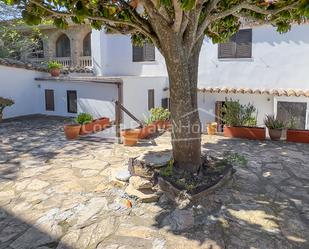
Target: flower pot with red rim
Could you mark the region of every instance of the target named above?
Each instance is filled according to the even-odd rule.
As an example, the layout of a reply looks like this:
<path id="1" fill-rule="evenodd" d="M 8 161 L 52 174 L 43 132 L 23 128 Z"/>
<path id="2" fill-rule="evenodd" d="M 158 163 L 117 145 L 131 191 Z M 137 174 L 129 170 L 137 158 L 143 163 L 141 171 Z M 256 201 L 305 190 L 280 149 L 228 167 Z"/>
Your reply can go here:
<path id="1" fill-rule="evenodd" d="M 265 128 L 255 127 L 244 127 L 224 126 L 224 136 L 227 137 L 241 138 L 255 140 L 265 140 L 266 136 L 266 130 Z"/>
<path id="2" fill-rule="evenodd" d="M 288 129 L 287 132 L 287 141 L 291 142 L 302 143 L 309 143 L 309 130 L 304 130 Z"/>
<path id="3" fill-rule="evenodd" d="M 154 122 L 156 125 L 157 129 L 166 129 L 171 127 L 171 122 L 168 120 L 159 120 Z"/>
<path id="4" fill-rule="evenodd" d="M 64 131 L 66 138 L 70 140 L 75 139 L 77 139 L 79 135 L 81 129 L 81 125 L 79 124 L 66 124 L 68 125 L 64 125 Z"/>
<path id="5" fill-rule="evenodd" d="M 140 132 L 141 132 L 141 129 L 137 128 L 135 129 L 126 129 L 121 131 L 122 140 L 124 145 L 127 146 L 133 146 L 137 144 Z"/>
<path id="6" fill-rule="evenodd" d="M 50 73 L 52 77 L 59 77 L 60 75 L 60 69 L 58 68 L 54 68 L 50 70 Z"/>

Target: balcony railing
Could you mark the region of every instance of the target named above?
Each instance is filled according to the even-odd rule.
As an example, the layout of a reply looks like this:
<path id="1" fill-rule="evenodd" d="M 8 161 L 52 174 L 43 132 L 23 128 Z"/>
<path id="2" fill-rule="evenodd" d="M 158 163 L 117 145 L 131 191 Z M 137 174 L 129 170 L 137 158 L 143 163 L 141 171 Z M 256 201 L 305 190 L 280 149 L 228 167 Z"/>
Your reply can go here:
<path id="1" fill-rule="evenodd" d="M 65 67 L 69 67 L 73 64 L 72 63 L 71 57 L 58 57 L 51 59 L 55 61 L 56 61 L 61 64 Z"/>
<path id="2" fill-rule="evenodd" d="M 88 68 L 92 67 L 92 61 L 91 56 L 82 56 L 78 58 L 78 62 L 77 65 L 74 65 L 72 60 L 71 57 L 63 57 L 45 58 L 28 58 L 27 60 L 32 63 L 41 64 L 45 62 L 52 61 L 56 61 L 61 64 L 65 67 L 73 67 L 77 66 L 83 68 L 89 67 Z"/>
<path id="3" fill-rule="evenodd" d="M 92 67 L 92 61 L 91 56 L 81 56 L 79 59 L 79 66 L 83 68 L 86 67 Z"/>

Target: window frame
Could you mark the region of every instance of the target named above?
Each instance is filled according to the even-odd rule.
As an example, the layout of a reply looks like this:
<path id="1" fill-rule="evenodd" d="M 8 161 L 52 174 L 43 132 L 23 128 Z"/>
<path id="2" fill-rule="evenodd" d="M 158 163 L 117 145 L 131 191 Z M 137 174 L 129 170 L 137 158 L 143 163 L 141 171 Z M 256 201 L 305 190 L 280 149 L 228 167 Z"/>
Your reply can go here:
<path id="1" fill-rule="evenodd" d="M 55 99 L 54 90 L 52 89 L 45 89 L 45 111 L 55 111 Z M 47 100 L 50 95 L 47 94 L 50 93 L 51 93 L 52 99 L 51 98 L 52 102 L 51 100 L 51 106 L 50 106 L 48 101 Z"/>
<path id="2" fill-rule="evenodd" d="M 67 111 L 68 113 L 72 113 L 76 114 L 77 112 L 77 91 L 75 90 L 67 90 Z M 70 101 L 70 94 L 71 94 L 73 93 L 75 94 L 75 98 L 76 106 L 73 107 L 76 107 L 76 110 L 72 110 L 71 108 Z"/>
<path id="3" fill-rule="evenodd" d="M 228 60 L 245 60 L 243 61 L 253 60 L 252 55 L 253 45 L 252 47 L 253 41 L 253 32 L 251 28 L 247 28 L 249 29 L 242 29 L 232 36 L 228 42 L 218 44 L 218 49 L 217 56 L 218 60 L 223 60 L 221 61 Z M 250 47 L 249 53 L 251 53 L 247 56 L 238 56 L 240 55 L 236 52 L 239 51 L 241 44 L 239 41 L 239 40 L 241 37 L 241 32 L 251 32 L 249 33 L 250 37 L 249 42 L 246 42 Z M 228 46 L 229 44 L 232 48 L 231 49 L 233 50 L 230 57 L 226 56 L 225 57 L 221 55 L 221 49 L 223 45 Z"/>
<path id="4" fill-rule="evenodd" d="M 132 62 L 137 63 L 152 63 L 156 62 L 156 50 L 154 45 L 149 43 L 146 43 L 146 41 L 142 47 L 138 46 L 134 46 L 132 43 Z M 150 56 L 146 54 L 150 51 L 148 51 L 146 50 L 150 48 L 153 49 L 153 58 L 149 59 L 146 57 Z M 135 49 L 140 49 L 141 51 L 140 50 L 141 55 L 141 59 L 137 58 L 137 60 L 135 54 Z"/>
<path id="5" fill-rule="evenodd" d="M 153 89 L 148 89 L 148 110 L 149 110 L 155 107 L 155 90 Z"/>

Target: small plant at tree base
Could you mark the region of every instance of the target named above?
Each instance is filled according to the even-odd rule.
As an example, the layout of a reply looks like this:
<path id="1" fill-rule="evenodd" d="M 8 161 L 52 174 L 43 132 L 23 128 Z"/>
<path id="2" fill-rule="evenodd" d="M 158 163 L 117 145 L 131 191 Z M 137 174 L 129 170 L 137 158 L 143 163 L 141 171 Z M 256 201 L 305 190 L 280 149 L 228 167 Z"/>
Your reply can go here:
<path id="1" fill-rule="evenodd" d="M 223 155 L 223 160 L 222 160 L 226 166 L 226 163 L 230 164 L 234 166 L 242 166 L 242 167 L 246 166 L 248 162 L 246 158 L 244 156 L 237 153 L 235 153 L 225 152 Z"/>
<path id="2" fill-rule="evenodd" d="M 160 170 L 160 174 L 164 177 L 168 177 L 172 175 L 173 173 L 173 167 L 174 161 L 172 158 L 168 163 L 166 167 L 165 167 Z"/>
<path id="3" fill-rule="evenodd" d="M 156 107 L 158 108 L 153 108 L 150 110 L 150 114 L 149 121 L 153 122 L 158 121 L 165 121 L 169 120 L 170 116 L 170 113 L 168 109 L 165 109 L 161 107 Z"/>
<path id="4" fill-rule="evenodd" d="M 256 126 L 256 116 L 252 116 L 256 111 L 256 109 L 252 104 L 248 103 L 247 105 L 243 105 L 239 103 L 239 100 L 235 101 L 231 99 L 230 100 L 226 99 L 222 110 L 224 114 L 223 119 L 224 123 L 229 126 L 249 126 L 251 127 Z"/>
<path id="5" fill-rule="evenodd" d="M 284 129 L 285 127 L 285 123 L 280 120 L 274 117 L 274 115 L 266 115 L 265 120 L 264 118 L 264 123 L 267 128 L 270 129 Z"/>
<path id="6" fill-rule="evenodd" d="M 56 61 L 49 61 L 47 65 L 49 70 L 56 69 L 61 69 L 63 67 L 62 64 L 61 64 Z"/>
<path id="7" fill-rule="evenodd" d="M 13 105 L 14 103 L 15 102 L 11 99 L 0 97 L 0 115 L 2 114 L 5 107 L 8 107 Z"/>
<path id="8" fill-rule="evenodd" d="M 76 122 L 82 125 L 83 124 L 84 124 L 92 122 L 93 118 L 91 114 L 87 113 L 81 113 L 77 116 L 76 121 Z"/>

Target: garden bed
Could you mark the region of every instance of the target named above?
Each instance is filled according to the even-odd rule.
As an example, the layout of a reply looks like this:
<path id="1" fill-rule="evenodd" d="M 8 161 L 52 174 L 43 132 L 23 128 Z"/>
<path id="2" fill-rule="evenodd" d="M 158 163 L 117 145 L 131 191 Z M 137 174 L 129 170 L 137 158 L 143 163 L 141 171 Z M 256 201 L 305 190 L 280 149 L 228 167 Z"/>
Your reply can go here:
<path id="1" fill-rule="evenodd" d="M 205 195 L 208 194 L 224 184 L 226 181 L 230 179 L 233 173 L 233 168 L 230 164 L 223 160 L 218 160 L 211 157 L 206 157 L 208 158 L 203 158 L 203 163 L 201 168 L 197 174 L 183 174 L 173 170 L 172 166 L 168 166 L 161 170 L 158 180 L 159 185 L 162 190 L 168 193 L 171 198 L 176 198 L 184 192 L 186 192 L 190 199 L 193 200 Z"/>

